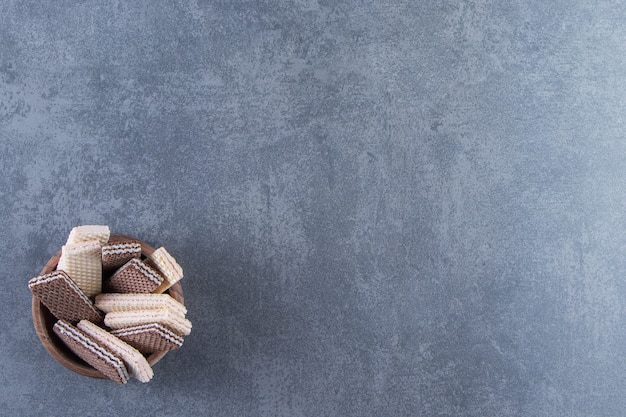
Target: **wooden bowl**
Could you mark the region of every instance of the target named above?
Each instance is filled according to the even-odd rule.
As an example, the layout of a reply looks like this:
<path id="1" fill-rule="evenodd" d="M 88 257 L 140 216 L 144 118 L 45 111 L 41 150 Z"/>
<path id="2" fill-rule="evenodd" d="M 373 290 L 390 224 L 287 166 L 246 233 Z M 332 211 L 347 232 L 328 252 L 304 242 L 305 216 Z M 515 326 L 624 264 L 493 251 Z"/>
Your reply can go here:
<path id="1" fill-rule="evenodd" d="M 106 379 L 102 373 L 89 365 L 70 351 L 54 332 L 53 327 L 57 320 L 50 312 L 37 298 L 33 296 L 32 301 L 32 313 L 35 330 L 44 347 L 51 355 L 55 359 L 69 370 L 88 377 Z M 150 255 L 155 249 L 146 243 L 135 238 L 122 235 L 111 234 L 109 242 L 133 241 L 141 244 L 142 259 Z M 60 249 L 47 263 L 40 272 L 41 275 L 49 273 L 55 270 L 61 255 Z M 179 282 L 166 291 L 171 296 L 183 305 L 184 301 L 182 288 Z M 151 366 L 155 364 L 166 355 L 167 352 L 156 352 L 146 356 L 147 360 Z"/>

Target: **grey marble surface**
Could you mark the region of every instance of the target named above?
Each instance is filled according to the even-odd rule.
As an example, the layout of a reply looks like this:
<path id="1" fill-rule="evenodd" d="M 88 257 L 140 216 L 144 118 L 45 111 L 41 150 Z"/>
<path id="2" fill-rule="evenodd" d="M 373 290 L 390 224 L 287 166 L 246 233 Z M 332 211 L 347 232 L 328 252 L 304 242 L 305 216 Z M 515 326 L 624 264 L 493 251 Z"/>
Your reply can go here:
<path id="1" fill-rule="evenodd" d="M 626 198 L 626 7 L 623 1 L 253 1 L 3 1 L 0 5 L 0 271 L 4 282 L 0 296 L 0 414 L 67 416 L 623 416 L 626 408 L 625 348 Z M 154 381 L 121 386 L 72 374 L 53 360 L 40 344 L 32 326 L 27 282 L 63 243 L 72 225 L 108 224 L 114 232 L 138 236 L 154 245 L 165 245 L 186 269 L 183 284 L 193 330 L 183 348 L 156 364 Z"/>

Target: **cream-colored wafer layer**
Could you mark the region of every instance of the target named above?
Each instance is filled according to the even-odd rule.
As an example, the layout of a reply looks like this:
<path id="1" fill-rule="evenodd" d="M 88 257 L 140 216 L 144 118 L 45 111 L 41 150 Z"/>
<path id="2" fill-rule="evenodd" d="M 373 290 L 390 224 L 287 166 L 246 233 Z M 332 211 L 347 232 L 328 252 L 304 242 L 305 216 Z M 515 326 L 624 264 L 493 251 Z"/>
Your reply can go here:
<path id="1" fill-rule="evenodd" d="M 74 244 L 93 240 L 97 240 L 101 246 L 107 243 L 109 239 L 110 235 L 110 230 L 108 226 L 94 225 L 85 225 L 79 226 L 73 228 L 70 233 L 66 244 Z"/>
<path id="2" fill-rule="evenodd" d="M 113 329 L 117 329 L 151 323 L 157 323 L 166 326 L 179 335 L 189 335 L 192 327 L 191 322 L 177 314 L 172 312 L 168 309 L 154 309 L 150 310 L 139 310 L 111 312 L 106 314 L 104 321 L 107 326 Z"/>
<path id="3" fill-rule="evenodd" d="M 62 253 L 58 264 L 57 269 L 66 272 L 69 276 L 88 297 L 101 293 L 102 289 L 102 273 L 101 246 L 98 240 L 92 240 L 90 241 L 74 244 L 67 244 L 62 247 Z"/>
<path id="4" fill-rule="evenodd" d="M 167 251 L 163 246 L 154 251 L 151 255 L 147 257 L 146 262 L 157 269 L 165 278 L 162 284 L 155 290 L 152 292 L 159 294 L 165 291 L 181 279 L 183 278 L 183 271 L 181 266 L 176 261 Z"/>
<path id="5" fill-rule="evenodd" d="M 155 309 L 161 309 L 166 308 L 175 313 L 183 317 L 186 315 L 187 311 L 186 307 L 167 294 L 133 294 L 111 293 L 103 293 L 96 296 L 95 301 L 96 307 L 106 313 L 112 312 L 125 311 Z"/>
<path id="6" fill-rule="evenodd" d="M 144 383 L 149 382 L 153 376 L 153 371 L 146 359 L 139 351 L 105 330 L 86 320 L 81 320 L 76 326 L 99 343 L 109 348 L 112 352 L 120 357 L 125 364 L 131 376 Z"/>

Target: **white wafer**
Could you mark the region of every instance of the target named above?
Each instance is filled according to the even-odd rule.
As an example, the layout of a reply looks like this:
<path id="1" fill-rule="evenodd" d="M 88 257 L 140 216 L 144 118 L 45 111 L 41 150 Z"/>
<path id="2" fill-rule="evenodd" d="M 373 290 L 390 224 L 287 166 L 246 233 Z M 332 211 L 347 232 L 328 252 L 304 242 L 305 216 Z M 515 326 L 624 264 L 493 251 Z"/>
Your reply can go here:
<path id="1" fill-rule="evenodd" d="M 151 323 L 158 323 L 170 328 L 179 335 L 189 335 L 192 327 L 191 322 L 177 314 L 172 312 L 168 309 L 153 309 L 151 310 L 143 310 L 123 311 L 111 312 L 106 314 L 104 321 L 107 326 L 113 329 L 117 329 Z"/>
<path id="2" fill-rule="evenodd" d="M 93 240 L 97 240 L 101 246 L 107 243 L 109 239 L 110 235 L 110 230 L 108 226 L 94 225 L 85 225 L 79 226 L 73 228 L 70 233 L 66 244 L 72 244 L 84 242 Z"/>
<path id="3" fill-rule="evenodd" d="M 103 293 L 96 296 L 95 301 L 95 306 L 105 313 L 120 311 L 144 310 L 151 309 L 159 309 L 166 308 L 175 313 L 183 317 L 186 315 L 187 311 L 186 307 L 177 301 L 168 294 L 133 294 L 111 293 Z"/>
<path id="4" fill-rule="evenodd" d="M 176 261 L 167 251 L 163 246 L 154 251 L 151 255 L 147 257 L 146 262 L 157 269 L 165 278 L 162 284 L 157 289 L 152 292 L 156 293 L 162 293 L 183 278 L 183 271 L 181 266 Z"/>
<path id="5" fill-rule="evenodd" d="M 58 263 L 57 270 L 61 270 L 67 273 L 70 277 L 88 297 L 101 293 L 102 289 L 102 274 L 101 245 L 97 240 L 84 242 L 75 244 L 67 244 L 62 247 L 62 253 Z"/>
<path id="6" fill-rule="evenodd" d="M 86 320 L 81 320 L 77 325 L 78 328 L 94 339 L 94 340 L 110 349 L 113 353 L 119 356 L 125 364 L 131 376 L 142 382 L 149 382 L 152 378 L 154 374 L 150 365 L 146 359 L 139 351 L 105 330 Z"/>

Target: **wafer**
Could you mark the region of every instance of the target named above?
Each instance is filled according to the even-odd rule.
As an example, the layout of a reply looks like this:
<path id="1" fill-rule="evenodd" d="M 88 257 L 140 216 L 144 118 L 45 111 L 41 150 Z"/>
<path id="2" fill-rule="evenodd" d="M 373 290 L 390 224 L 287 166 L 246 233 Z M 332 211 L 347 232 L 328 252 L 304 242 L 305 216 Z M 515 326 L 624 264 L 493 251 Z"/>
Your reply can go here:
<path id="1" fill-rule="evenodd" d="M 104 322 L 110 328 L 115 329 L 152 323 L 158 323 L 172 329 L 177 335 L 186 335 L 190 334 L 192 325 L 190 321 L 178 314 L 173 312 L 166 308 L 161 309 L 153 309 L 109 312 L 105 315 Z"/>
<path id="2" fill-rule="evenodd" d="M 111 331 L 111 333 L 143 353 L 148 353 L 178 349 L 183 343 L 183 338 L 179 336 L 163 325 L 156 323 L 149 323 L 149 324 L 127 327 Z"/>
<path id="3" fill-rule="evenodd" d="M 160 274 L 151 267 L 147 265 L 139 259 L 132 259 L 124 265 L 113 274 L 104 284 L 105 292 L 112 293 L 150 293 L 162 283 L 164 279 Z"/>
<path id="4" fill-rule="evenodd" d="M 127 368 L 121 358 L 105 347 L 101 345 L 84 332 L 65 321 L 60 320 L 53 326 L 53 330 L 72 352 L 89 364 L 101 372 L 108 378 L 118 383 L 123 384 L 127 382 L 129 377 Z"/>
<path id="5" fill-rule="evenodd" d="M 92 302 L 70 277 L 63 271 L 58 270 L 47 274 L 38 276 L 29 280 L 29 287 L 31 291 L 48 309 L 56 318 L 68 321 L 74 323 L 82 319 L 87 319 L 94 322 L 102 322 L 104 316 L 102 312 L 96 308 Z"/>
<path id="6" fill-rule="evenodd" d="M 94 225 L 84 225 L 82 226 L 78 226 L 73 228 L 70 233 L 66 244 L 74 244 L 93 240 L 97 240 L 102 246 L 108 242 L 110 235 L 110 231 L 108 226 Z"/>
<path id="7" fill-rule="evenodd" d="M 87 320 L 82 320 L 77 324 L 77 328 L 81 330 L 97 342 L 102 346 L 106 346 L 110 351 L 122 359 L 131 377 L 135 378 L 142 382 L 149 382 L 152 378 L 154 374 L 150 365 L 144 356 L 136 349 L 112 334 Z"/>
<path id="8" fill-rule="evenodd" d="M 162 293 L 183 278 L 183 271 L 181 266 L 176 261 L 167 251 L 163 246 L 154 251 L 151 255 L 147 257 L 146 262 L 147 263 L 155 267 L 165 278 L 162 284 L 152 292 L 156 293 Z"/>
<path id="9" fill-rule="evenodd" d="M 173 312 L 181 316 L 185 316 L 187 312 L 186 307 L 177 301 L 168 294 L 129 294 L 107 293 L 102 293 L 95 297 L 95 306 L 106 313 L 110 312 L 125 311 L 167 308 Z"/>
<path id="10" fill-rule="evenodd" d="M 76 283 L 88 297 L 98 294 L 102 291 L 102 274 L 101 251 L 101 246 L 99 242 L 95 240 L 73 244 L 67 244 L 62 247 L 62 253 L 58 263 L 57 269 L 65 271 Z"/>
<path id="11" fill-rule="evenodd" d="M 102 267 L 106 270 L 117 269 L 129 261 L 134 258 L 140 258 L 141 254 L 141 244 L 136 242 L 121 242 L 117 243 L 109 243 L 102 246 Z"/>

